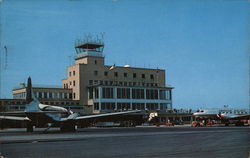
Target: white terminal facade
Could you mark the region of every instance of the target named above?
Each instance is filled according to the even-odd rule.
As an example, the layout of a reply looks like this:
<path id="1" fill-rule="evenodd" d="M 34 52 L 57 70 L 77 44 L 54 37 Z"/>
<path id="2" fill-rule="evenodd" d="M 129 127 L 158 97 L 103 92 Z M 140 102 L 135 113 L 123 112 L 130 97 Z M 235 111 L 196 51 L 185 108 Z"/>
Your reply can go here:
<path id="1" fill-rule="evenodd" d="M 128 65 L 122 66 L 114 66 L 105 65 L 105 58 L 103 54 L 104 45 L 103 42 L 97 41 L 92 42 L 83 42 L 75 46 L 76 51 L 75 64 L 67 67 L 67 78 L 62 80 L 62 84 L 63 88 L 72 90 L 72 100 L 79 100 L 79 104 L 84 106 L 85 113 L 96 113 L 120 111 L 131 110 L 159 111 L 163 112 L 172 109 L 172 91 L 173 87 L 166 86 L 165 70 L 159 69 L 152 69 L 132 67 Z"/>

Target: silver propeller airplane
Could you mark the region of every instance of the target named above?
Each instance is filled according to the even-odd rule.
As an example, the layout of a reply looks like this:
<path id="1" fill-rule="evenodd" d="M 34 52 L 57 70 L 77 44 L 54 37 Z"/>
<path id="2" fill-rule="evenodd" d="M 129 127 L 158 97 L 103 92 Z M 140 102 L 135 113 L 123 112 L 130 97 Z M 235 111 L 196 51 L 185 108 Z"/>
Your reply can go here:
<path id="1" fill-rule="evenodd" d="M 31 79 L 29 76 L 28 80 L 27 85 L 26 105 L 24 113 L 27 117 L 8 116 L 4 115 L 0 116 L 0 120 L 8 120 L 25 121 L 27 124 L 27 132 L 33 132 L 33 126 L 40 125 L 45 125 L 45 124 L 49 125 L 48 129 L 52 124 L 59 124 L 60 126 L 60 130 L 63 132 L 71 132 L 76 130 L 76 124 L 80 122 L 85 122 L 91 119 L 97 119 L 101 120 L 103 118 L 118 116 L 126 114 L 135 113 L 140 112 L 140 110 L 127 111 L 121 112 L 108 113 L 100 114 L 93 115 L 81 116 L 77 113 L 73 113 L 72 111 L 62 107 L 49 105 L 41 104 L 34 96 L 32 92 L 32 86 Z"/>
<path id="2" fill-rule="evenodd" d="M 235 122 L 235 124 L 237 124 L 242 125 L 241 120 L 246 120 L 250 119 L 250 116 L 249 112 L 241 110 L 228 110 L 210 109 L 200 109 L 193 113 L 192 115 L 198 118 L 205 119 L 213 119 L 218 120 L 218 119 L 225 123 L 225 125 L 227 125 L 231 122 Z"/>

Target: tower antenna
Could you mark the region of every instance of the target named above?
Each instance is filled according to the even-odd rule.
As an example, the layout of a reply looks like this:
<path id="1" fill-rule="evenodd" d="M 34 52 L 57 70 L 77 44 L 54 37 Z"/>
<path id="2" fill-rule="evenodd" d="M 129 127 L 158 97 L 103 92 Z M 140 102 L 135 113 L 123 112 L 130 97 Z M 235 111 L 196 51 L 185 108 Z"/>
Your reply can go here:
<path id="1" fill-rule="evenodd" d="M 69 66 L 73 65 L 72 64 L 72 56 L 70 56 L 72 55 L 68 56 L 69 60 Z"/>
<path id="2" fill-rule="evenodd" d="M 2 42 L 1 37 L 3 36 L 1 36 L 0 37 L 0 97 L 1 99 L 2 90 L 2 86 L 1 88 L 2 84 Z M 0 0 L 0 18 L 1 20 L 2 18 L 1 19 L 2 14 L 2 7 L 1 9 L 2 5 L 2 0 Z M 3 34 L 2 33 L 2 23 L 0 19 L 0 36 L 1 35 Z"/>

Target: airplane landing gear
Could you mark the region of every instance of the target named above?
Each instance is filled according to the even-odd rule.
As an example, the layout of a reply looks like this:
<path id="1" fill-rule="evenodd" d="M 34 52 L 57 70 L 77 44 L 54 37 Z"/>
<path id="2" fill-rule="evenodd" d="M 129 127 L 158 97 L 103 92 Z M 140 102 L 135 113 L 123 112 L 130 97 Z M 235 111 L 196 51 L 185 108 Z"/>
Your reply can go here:
<path id="1" fill-rule="evenodd" d="M 48 122 L 47 127 L 43 132 L 45 133 L 51 128 L 52 124 L 50 122 L 49 124 Z"/>
<path id="2" fill-rule="evenodd" d="M 29 132 L 33 132 L 33 124 L 30 122 L 27 123 L 26 131 Z"/>

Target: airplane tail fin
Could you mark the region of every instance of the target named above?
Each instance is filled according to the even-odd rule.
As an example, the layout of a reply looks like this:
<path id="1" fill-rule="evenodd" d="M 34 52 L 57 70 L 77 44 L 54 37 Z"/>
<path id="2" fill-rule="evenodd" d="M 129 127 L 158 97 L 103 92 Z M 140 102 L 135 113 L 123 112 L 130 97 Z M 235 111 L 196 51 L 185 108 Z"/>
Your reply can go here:
<path id="1" fill-rule="evenodd" d="M 27 82 L 26 95 L 26 104 L 25 111 L 28 112 L 34 112 L 39 111 L 39 103 L 40 103 L 36 98 L 33 93 L 32 89 L 32 85 L 31 78 L 29 77 Z"/>
<path id="2" fill-rule="evenodd" d="M 27 82 L 26 95 L 26 100 L 27 104 L 33 101 L 32 94 L 32 87 L 31 78 L 29 77 Z"/>

